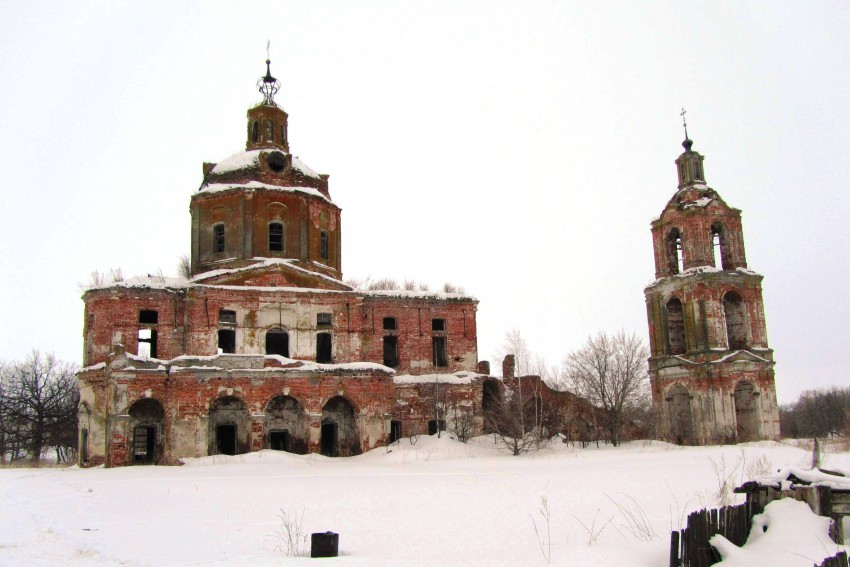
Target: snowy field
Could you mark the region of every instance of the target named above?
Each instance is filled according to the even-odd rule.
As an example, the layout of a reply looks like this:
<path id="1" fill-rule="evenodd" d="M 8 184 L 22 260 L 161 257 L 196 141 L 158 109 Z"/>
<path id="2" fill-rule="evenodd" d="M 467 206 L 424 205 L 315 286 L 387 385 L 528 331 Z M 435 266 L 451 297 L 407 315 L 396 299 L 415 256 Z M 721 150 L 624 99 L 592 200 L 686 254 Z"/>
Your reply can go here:
<path id="1" fill-rule="evenodd" d="M 463 565 L 473 567 L 543 565 L 574 566 L 667 566 L 670 529 L 678 529 L 687 512 L 720 504 L 724 479 L 734 485 L 784 465 L 806 466 L 811 453 L 791 446 L 770 442 L 718 447 L 684 448 L 657 442 L 632 442 L 624 446 L 581 449 L 555 441 L 542 451 L 514 458 L 494 445 L 492 437 L 480 437 L 466 445 L 445 437 L 421 437 L 349 459 L 332 459 L 316 455 L 299 456 L 269 451 L 239 456 L 192 459 L 183 467 L 136 467 L 82 470 L 74 468 L 0 469 L 0 565 L 335 565 L 383 567 Z M 332 530 L 340 534 L 340 558 L 288 557 L 281 549 L 281 510 L 291 516 L 303 513 L 304 533 Z M 818 541 L 795 546 L 793 539 L 806 520 L 797 520 L 781 539 L 795 551 L 772 550 L 788 557 L 787 561 L 772 559 L 769 565 L 810 565 L 836 550 Z M 824 466 L 850 470 L 850 454 L 830 453 Z M 548 526 L 540 511 L 545 499 L 549 512 Z M 752 558 L 740 564 L 762 564 Z"/>

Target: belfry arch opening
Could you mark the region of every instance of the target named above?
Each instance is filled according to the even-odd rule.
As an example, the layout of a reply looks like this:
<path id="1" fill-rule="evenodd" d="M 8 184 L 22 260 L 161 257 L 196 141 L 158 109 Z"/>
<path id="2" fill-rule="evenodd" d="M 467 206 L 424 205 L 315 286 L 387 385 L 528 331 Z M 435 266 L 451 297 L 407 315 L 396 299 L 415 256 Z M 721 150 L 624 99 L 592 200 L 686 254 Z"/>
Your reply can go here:
<path id="1" fill-rule="evenodd" d="M 322 410 L 321 431 L 321 454 L 332 457 L 356 455 L 360 453 L 360 443 L 355 410 L 352 404 L 342 396 L 334 396 L 324 406 Z"/>
<path id="2" fill-rule="evenodd" d="M 234 455 L 248 452 L 249 443 L 250 417 L 244 403 L 239 398 L 232 396 L 226 396 L 213 402 L 210 407 L 209 416 L 209 437 L 210 441 L 209 454 L 215 454 Z"/>
<path id="3" fill-rule="evenodd" d="M 289 334 L 284 330 L 279 328 L 275 328 L 270 330 L 266 333 L 265 342 L 265 348 L 266 354 L 273 355 L 277 355 L 289 358 Z"/>
<path id="4" fill-rule="evenodd" d="M 730 253 L 728 247 L 728 241 L 727 232 L 723 224 L 717 222 L 712 225 L 711 230 L 711 235 L 714 263 L 715 267 L 725 270 L 731 269 L 731 264 Z"/>
<path id="5" fill-rule="evenodd" d="M 740 295 L 737 292 L 731 291 L 725 294 L 723 298 L 723 304 L 725 319 L 728 348 L 731 350 L 742 350 L 748 348 L 748 343 L 745 305 Z"/>
<path id="6" fill-rule="evenodd" d="M 669 300 L 666 305 L 667 333 L 667 353 L 673 355 L 686 353 L 685 323 L 684 325 L 684 311 L 682 303 L 679 299 L 674 297 Z"/>
<path id="7" fill-rule="evenodd" d="M 675 384 L 668 392 L 666 399 L 669 410 L 671 440 L 680 445 L 692 445 L 695 441 L 693 427 L 693 418 L 691 406 L 691 396 L 687 388 L 681 384 Z"/>
<path id="8" fill-rule="evenodd" d="M 303 406 L 294 397 L 282 395 L 273 398 L 267 405 L 265 411 L 267 439 L 267 445 L 270 449 L 300 454 L 307 454 L 308 422 Z"/>
<path id="9" fill-rule="evenodd" d="M 678 228 L 672 228 L 668 233 L 665 242 L 665 248 L 667 264 L 667 269 L 669 274 L 677 274 L 684 271 L 683 244 L 681 234 Z"/>
<path id="10" fill-rule="evenodd" d="M 752 383 L 744 380 L 738 383 L 735 388 L 733 395 L 736 421 L 737 442 L 755 441 L 759 439 L 758 425 L 757 394 Z"/>
<path id="11" fill-rule="evenodd" d="M 162 451 L 163 423 L 165 414 L 163 406 L 158 400 L 151 398 L 144 398 L 133 403 L 128 410 L 130 418 L 130 429 L 132 437 L 131 460 L 132 464 L 156 464 L 162 460 Z"/>

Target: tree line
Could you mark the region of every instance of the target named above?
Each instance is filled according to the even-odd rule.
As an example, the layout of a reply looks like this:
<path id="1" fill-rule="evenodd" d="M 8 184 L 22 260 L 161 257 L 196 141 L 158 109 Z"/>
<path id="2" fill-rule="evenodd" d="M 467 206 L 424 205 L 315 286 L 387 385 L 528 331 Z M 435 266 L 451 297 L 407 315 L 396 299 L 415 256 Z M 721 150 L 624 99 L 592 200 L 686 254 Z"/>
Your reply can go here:
<path id="1" fill-rule="evenodd" d="M 79 392 L 75 376 L 75 367 L 58 359 L 52 354 L 43 354 L 35 349 L 24 360 L 0 364 L 0 461 L 7 463 L 26 460 L 38 464 L 47 450 L 53 451 L 57 462 L 68 462 L 74 460 L 77 443 L 77 410 L 79 402 Z"/>
<path id="2" fill-rule="evenodd" d="M 795 403 L 780 407 L 780 427 L 783 437 L 799 438 L 804 437 L 832 437 L 850 435 L 850 387 L 843 387 L 834 386 L 827 388 L 804 391 Z"/>

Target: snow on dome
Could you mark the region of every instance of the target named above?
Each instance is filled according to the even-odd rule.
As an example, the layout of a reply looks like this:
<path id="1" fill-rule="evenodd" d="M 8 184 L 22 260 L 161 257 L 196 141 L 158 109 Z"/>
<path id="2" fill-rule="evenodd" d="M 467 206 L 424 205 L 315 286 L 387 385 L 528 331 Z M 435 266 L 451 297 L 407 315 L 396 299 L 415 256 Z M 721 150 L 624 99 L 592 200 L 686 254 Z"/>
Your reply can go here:
<path id="1" fill-rule="evenodd" d="M 297 156 L 293 156 L 292 163 L 292 167 L 298 170 L 305 175 L 319 179 L 321 178 L 320 174 L 319 174 L 313 170 L 308 166 Z"/>
<path id="2" fill-rule="evenodd" d="M 258 166 L 260 155 L 265 152 L 278 151 L 280 150 L 261 149 L 240 152 L 231 156 L 215 165 L 211 171 L 214 174 L 221 174 L 245 169 Z M 293 156 L 292 161 L 292 167 L 308 177 L 312 177 L 316 179 L 321 179 L 320 175 L 304 163 L 300 158 Z"/>

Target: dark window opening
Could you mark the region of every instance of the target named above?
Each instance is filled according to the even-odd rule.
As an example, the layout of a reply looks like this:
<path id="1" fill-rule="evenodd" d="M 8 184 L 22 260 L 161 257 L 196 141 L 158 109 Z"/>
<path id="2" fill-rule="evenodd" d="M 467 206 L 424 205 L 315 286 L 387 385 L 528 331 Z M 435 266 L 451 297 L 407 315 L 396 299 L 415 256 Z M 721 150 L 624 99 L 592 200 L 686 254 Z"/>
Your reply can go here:
<path id="1" fill-rule="evenodd" d="M 401 421 L 397 420 L 392 420 L 390 426 L 390 443 L 394 443 L 400 439 L 402 435 L 402 425 Z"/>
<path id="2" fill-rule="evenodd" d="M 685 353 L 686 347 L 683 306 L 681 302 L 678 298 L 671 298 L 668 302 L 666 306 L 667 323 L 668 353 L 672 355 Z"/>
<path id="3" fill-rule="evenodd" d="M 80 463 L 83 464 L 87 463 L 89 459 L 88 456 L 88 429 L 84 428 L 81 431 L 79 452 L 80 458 Z"/>
<path id="4" fill-rule="evenodd" d="M 428 434 L 433 435 L 438 433 L 438 431 L 446 431 L 446 421 L 442 419 L 438 420 L 430 420 L 428 423 Z"/>
<path id="5" fill-rule="evenodd" d="M 237 429 L 235 424 L 224 424 L 216 426 L 216 445 L 218 454 L 231 455 L 237 455 Z"/>
<path id="6" fill-rule="evenodd" d="M 320 255 L 321 259 L 327 260 L 329 257 L 329 252 L 328 233 L 324 231 L 320 231 Z"/>
<path id="7" fill-rule="evenodd" d="M 445 319 L 440 318 L 432 319 L 432 331 L 436 331 L 441 332 L 446 330 Z"/>
<path id="8" fill-rule="evenodd" d="M 693 171 L 694 179 L 697 180 L 703 180 L 700 162 L 696 159 L 693 163 Z"/>
<path id="9" fill-rule="evenodd" d="M 154 310 L 141 310 L 139 314 L 139 323 L 144 324 L 158 324 L 158 312 Z"/>
<path id="10" fill-rule="evenodd" d="M 230 354 L 235 353 L 236 334 L 235 330 L 229 329 L 220 329 L 218 332 L 218 349 L 220 353 L 226 353 Z"/>
<path id="11" fill-rule="evenodd" d="M 278 451 L 290 451 L 290 438 L 289 433 L 286 429 L 282 431 L 271 431 L 269 435 L 269 448 Z"/>
<path id="12" fill-rule="evenodd" d="M 254 121 L 252 125 L 252 132 L 251 137 L 253 142 L 258 142 L 259 140 L 259 125 L 257 121 Z"/>
<path id="13" fill-rule="evenodd" d="M 268 231 L 268 237 L 269 241 L 268 245 L 270 251 L 284 251 L 284 237 L 283 224 L 278 222 L 273 222 L 269 224 Z"/>
<path id="14" fill-rule="evenodd" d="M 326 456 L 333 457 L 338 456 L 338 427 L 336 422 L 328 422 L 321 425 L 321 454 Z"/>
<path id="15" fill-rule="evenodd" d="M 136 464 L 150 464 L 154 463 L 155 457 L 156 435 L 156 428 L 147 426 L 140 426 L 134 428 L 133 445 L 133 462 Z"/>
<path id="16" fill-rule="evenodd" d="M 397 330 L 397 321 L 395 317 L 383 317 L 383 330 Z"/>
<path id="17" fill-rule="evenodd" d="M 285 125 L 281 125 L 281 135 L 280 133 L 281 144 L 286 144 L 287 139 L 286 132 L 286 127 Z"/>
<path id="18" fill-rule="evenodd" d="M 317 313 L 317 326 L 332 326 L 332 313 Z"/>
<path id="19" fill-rule="evenodd" d="M 398 367 L 398 337 L 394 336 L 385 336 L 383 339 L 383 365 L 393 368 Z"/>
<path id="20" fill-rule="evenodd" d="M 669 274 L 676 274 L 682 272 L 684 260 L 683 255 L 683 242 L 678 228 L 673 228 L 668 234 L 666 241 L 666 250 L 668 269 Z"/>
<path id="21" fill-rule="evenodd" d="M 447 367 L 446 344 L 446 338 L 441 336 L 432 337 L 433 357 L 433 365 L 436 367 Z"/>
<path id="22" fill-rule="evenodd" d="M 316 353 L 316 362 L 321 363 L 332 363 L 332 341 L 330 333 L 318 333 L 316 341 L 317 348 Z"/>
<path id="23" fill-rule="evenodd" d="M 216 224 L 213 228 L 213 253 L 221 253 L 225 251 L 225 228 L 223 224 Z"/>
<path id="24" fill-rule="evenodd" d="M 281 329 L 272 329 L 267 332 L 265 340 L 266 354 L 273 355 L 278 355 L 289 358 L 289 354 L 288 333 L 287 333 Z"/>
<path id="25" fill-rule="evenodd" d="M 229 324 L 236 325 L 236 312 L 232 310 L 221 309 L 219 312 L 219 324 Z"/>
<path id="26" fill-rule="evenodd" d="M 141 357 L 152 358 L 157 358 L 157 331 L 153 329 L 140 329 L 138 332 L 138 342 L 137 355 Z"/>
<path id="27" fill-rule="evenodd" d="M 274 130 L 273 126 L 274 126 L 272 121 L 267 120 L 265 123 L 265 140 L 273 142 L 274 140 Z"/>

